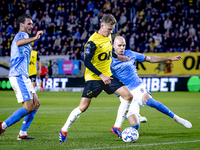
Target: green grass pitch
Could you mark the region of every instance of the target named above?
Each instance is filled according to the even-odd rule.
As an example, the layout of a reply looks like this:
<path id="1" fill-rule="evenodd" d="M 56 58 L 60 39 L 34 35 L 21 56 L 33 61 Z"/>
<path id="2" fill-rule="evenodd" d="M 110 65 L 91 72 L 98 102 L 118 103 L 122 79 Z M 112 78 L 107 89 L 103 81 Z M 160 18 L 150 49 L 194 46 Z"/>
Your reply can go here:
<path id="1" fill-rule="evenodd" d="M 143 107 L 141 106 L 140 114 L 148 119 L 147 123 L 141 123 L 139 131 L 139 140 L 135 143 L 125 143 L 115 135 L 110 132 L 110 129 L 113 125 L 116 118 L 118 107 L 120 103 L 119 99 L 114 95 L 108 95 L 104 92 L 99 95 L 98 98 L 93 99 L 87 111 L 83 113 L 80 117 L 71 127 L 68 132 L 67 143 L 59 143 L 59 129 L 63 126 L 72 110 L 80 104 L 81 92 L 37 92 L 40 99 L 41 105 L 28 131 L 29 135 L 36 138 L 36 140 L 28 141 L 17 141 L 16 139 L 20 129 L 23 119 L 12 126 L 6 129 L 4 136 L 0 136 L 0 149 L 5 150 L 47 150 L 72 149 L 76 150 L 81 149 L 87 150 L 104 149 L 119 150 L 126 149 L 131 150 L 144 149 L 165 150 L 172 149 L 177 150 L 200 149 L 200 92 L 152 92 L 153 98 L 163 103 L 175 113 L 191 122 L 193 126 L 191 129 L 187 129 L 174 121 L 169 117 L 148 106 Z M 4 121 L 8 117 L 23 105 L 17 103 L 14 91 L 0 91 L 0 121 Z M 122 130 L 129 126 L 128 122 L 126 119 L 122 126 Z"/>

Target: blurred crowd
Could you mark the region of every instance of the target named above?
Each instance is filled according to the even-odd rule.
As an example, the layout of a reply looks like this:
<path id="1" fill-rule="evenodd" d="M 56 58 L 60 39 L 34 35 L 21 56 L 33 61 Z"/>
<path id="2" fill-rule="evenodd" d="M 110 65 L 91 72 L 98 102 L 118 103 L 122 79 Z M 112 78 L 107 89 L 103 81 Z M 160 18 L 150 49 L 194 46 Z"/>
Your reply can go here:
<path id="1" fill-rule="evenodd" d="M 89 36 L 99 29 L 101 17 L 105 13 L 112 13 L 116 18 L 117 22 L 116 27 L 113 32 L 113 38 L 118 35 L 122 36 L 126 39 L 127 43 L 126 49 L 130 49 L 142 53 L 176 52 L 183 52 L 187 53 L 192 52 L 199 52 L 200 42 L 200 0 L 129 0 L 60 0 L 2 0 L 0 3 L 0 15 L 0 56 L 9 56 L 11 43 L 18 30 L 16 25 L 17 17 L 25 13 L 31 15 L 34 23 L 34 27 L 31 37 L 39 30 L 43 30 L 44 34 L 41 39 L 33 43 L 32 44 L 33 49 L 38 51 L 40 55 L 69 55 L 71 60 L 83 59 L 84 46 L 87 41 Z"/>

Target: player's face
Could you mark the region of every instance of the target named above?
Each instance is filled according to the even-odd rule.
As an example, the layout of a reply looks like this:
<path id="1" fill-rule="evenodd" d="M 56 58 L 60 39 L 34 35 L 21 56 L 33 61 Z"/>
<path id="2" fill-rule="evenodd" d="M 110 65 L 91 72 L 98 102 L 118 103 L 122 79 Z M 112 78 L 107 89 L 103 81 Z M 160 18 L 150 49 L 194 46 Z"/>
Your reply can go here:
<path id="1" fill-rule="evenodd" d="M 126 43 L 124 39 L 119 39 L 115 41 L 114 45 L 115 53 L 119 55 L 124 55 L 125 50 L 126 46 Z"/>
<path id="2" fill-rule="evenodd" d="M 27 32 L 25 33 L 31 34 L 31 32 L 33 28 L 33 21 L 31 19 L 27 18 L 25 18 L 25 22 L 21 24 L 21 27 L 22 31 Z"/>
<path id="3" fill-rule="evenodd" d="M 101 27 L 102 27 L 102 33 L 104 37 L 109 37 L 110 35 L 111 34 L 112 34 L 115 27 L 115 25 L 107 24 L 103 23 Z"/>

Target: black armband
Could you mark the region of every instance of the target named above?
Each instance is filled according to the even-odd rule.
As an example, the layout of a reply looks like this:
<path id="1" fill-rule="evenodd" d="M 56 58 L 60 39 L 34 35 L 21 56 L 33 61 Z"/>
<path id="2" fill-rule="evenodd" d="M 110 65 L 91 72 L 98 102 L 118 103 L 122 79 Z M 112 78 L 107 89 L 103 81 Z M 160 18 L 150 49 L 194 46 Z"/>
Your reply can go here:
<path id="1" fill-rule="evenodd" d="M 117 58 L 119 56 L 117 54 L 112 51 L 112 57 Z"/>

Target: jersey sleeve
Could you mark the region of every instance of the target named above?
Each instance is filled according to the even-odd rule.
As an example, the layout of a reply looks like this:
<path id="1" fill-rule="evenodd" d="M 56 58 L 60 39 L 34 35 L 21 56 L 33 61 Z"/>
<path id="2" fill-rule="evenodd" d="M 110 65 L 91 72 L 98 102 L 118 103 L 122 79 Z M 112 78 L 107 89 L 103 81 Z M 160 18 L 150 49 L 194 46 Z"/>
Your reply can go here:
<path id="1" fill-rule="evenodd" d="M 135 54 L 136 59 L 134 60 L 142 62 L 145 60 L 146 56 L 143 54 L 135 52 L 134 54 Z"/>
<path id="2" fill-rule="evenodd" d="M 21 39 L 26 39 L 26 34 L 22 33 L 24 32 L 20 32 L 16 35 L 15 42 L 16 42 Z"/>
<path id="3" fill-rule="evenodd" d="M 103 74 L 98 70 L 97 70 L 91 62 L 92 59 L 95 53 L 95 51 L 97 48 L 94 42 L 90 41 L 86 44 L 85 49 L 85 59 L 84 64 L 86 67 L 97 75 L 100 76 L 98 75 Z"/>
<path id="4" fill-rule="evenodd" d="M 41 60 L 40 59 L 38 52 L 37 55 L 37 61 Z"/>

